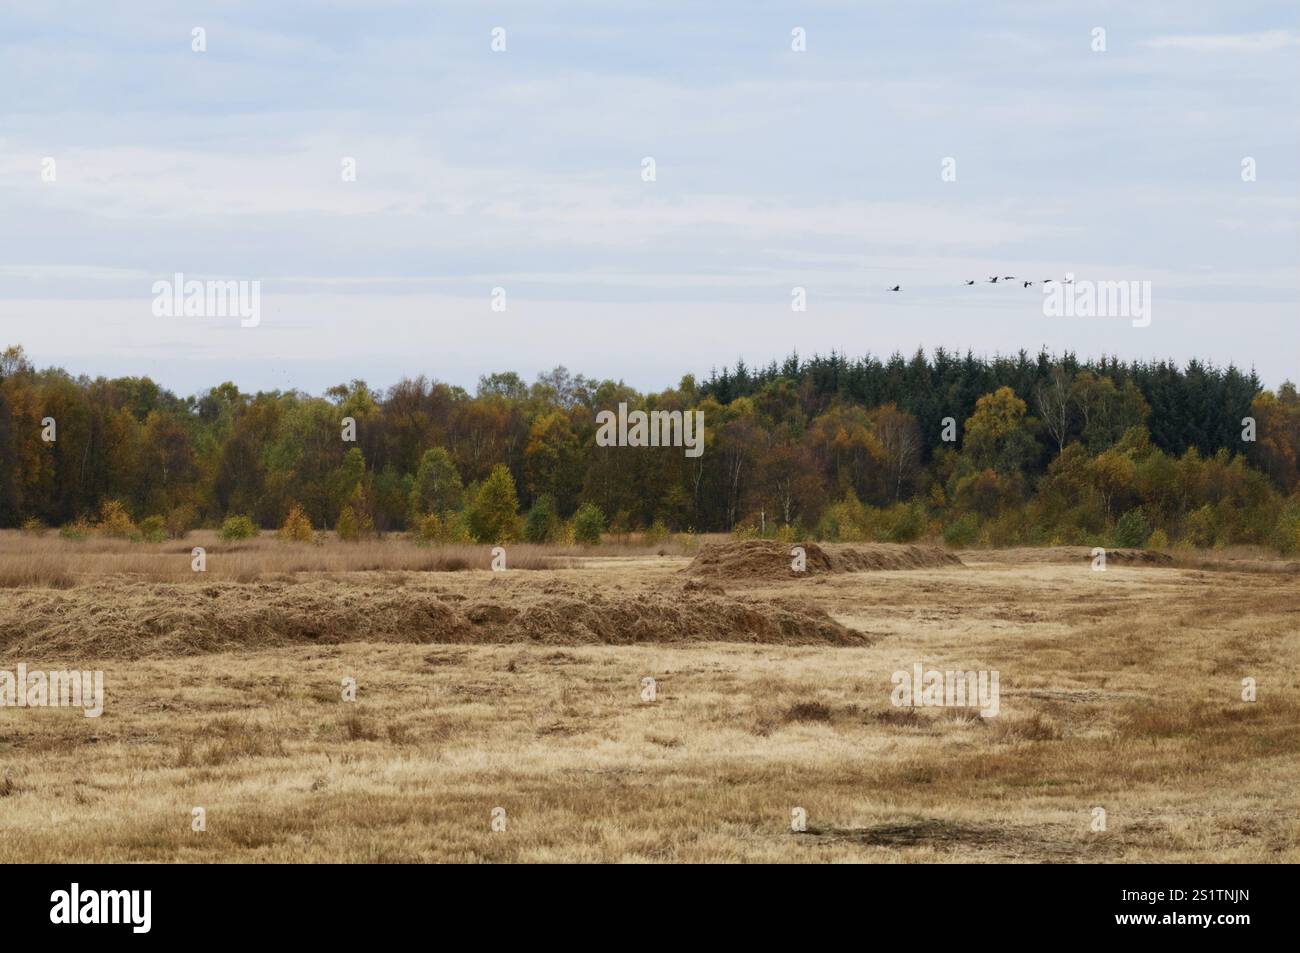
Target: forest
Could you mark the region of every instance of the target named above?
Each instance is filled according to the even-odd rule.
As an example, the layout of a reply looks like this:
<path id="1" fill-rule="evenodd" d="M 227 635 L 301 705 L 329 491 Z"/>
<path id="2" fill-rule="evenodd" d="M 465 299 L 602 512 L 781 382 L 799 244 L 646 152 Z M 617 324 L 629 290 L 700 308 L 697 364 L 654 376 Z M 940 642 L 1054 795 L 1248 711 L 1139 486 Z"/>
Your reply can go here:
<path id="1" fill-rule="evenodd" d="M 907 357 L 792 356 L 758 369 L 739 364 L 652 394 L 557 368 L 530 383 L 511 371 L 483 376 L 474 392 L 416 375 L 380 391 L 357 379 L 315 396 L 294 391 L 246 393 L 230 381 L 181 397 L 145 377 L 93 378 L 33 366 L 19 346 L 0 354 L 0 525 L 38 532 L 57 527 L 74 539 L 96 530 L 150 538 L 236 525 L 304 538 L 333 528 L 344 539 L 401 530 L 432 541 L 599 541 L 602 534 L 728 532 L 793 539 L 904 541 L 942 536 L 952 545 L 1267 546 L 1288 554 L 1300 550 L 1300 397 L 1290 381 L 1269 391 L 1252 372 L 1201 362 L 1082 360 L 1071 354 L 980 357 L 937 350 Z M 693 459 L 674 447 L 597 446 L 597 414 L 622 404 L 638 409 L 703 412 L 704 451 Z"/>

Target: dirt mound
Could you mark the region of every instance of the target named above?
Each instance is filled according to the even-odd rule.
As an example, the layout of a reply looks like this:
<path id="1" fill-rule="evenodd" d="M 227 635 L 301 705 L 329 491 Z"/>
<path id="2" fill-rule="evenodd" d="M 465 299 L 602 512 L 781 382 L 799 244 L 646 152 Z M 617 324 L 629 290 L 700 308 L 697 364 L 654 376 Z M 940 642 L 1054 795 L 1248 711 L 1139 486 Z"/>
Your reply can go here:
<path id="1" fill-rule="evenodd" d="M 542 588 L 525 583 L 486 587 L 484 592 L 467 594 L 426 587 L 313 581 L 300 583 L 185 585 L 151 584 L 104 584 L 65 590 L 33 590 L 0 592 L 0 653 L 12 658 L 156 657 L 303 644 L 332 644 L 344 642 L 610 644 L 705 642 L 866 645 L 870 638 L 835 621 L 822 610 L 798 600 L 742 598 L 716 591 L 646 590 L 637 592 L 566 584 Z"/>
<path id="2" fill-rule="evenodd" d="M 706 544 L 683 572 L 699 576 L 718 576 L 738 580 L 751 579 L 777 580 L 836 573 L 933 568 L 963 564 L 958 557 L 945 549 L 933 546 L 890 544 L 824 545 L 808 542 L 790 545 L 765 539 Z M 806 569 L 798 572 L 792 568 L 792 549 L 797 545 L 804 549 Z"/>
<path id="3" fill-rule="evenodd" d="M 1170 566 L 1174 565 L 1174 559 L 1170 554 L 1155 550 L 1131 549 L 1106 549 L 1106 558 L 1108 563 L 1113 563 L 1158 566 Z M 1092 549 L 1087 549 L 1084 556 L 1089 562 L 1092 558 Z"/>

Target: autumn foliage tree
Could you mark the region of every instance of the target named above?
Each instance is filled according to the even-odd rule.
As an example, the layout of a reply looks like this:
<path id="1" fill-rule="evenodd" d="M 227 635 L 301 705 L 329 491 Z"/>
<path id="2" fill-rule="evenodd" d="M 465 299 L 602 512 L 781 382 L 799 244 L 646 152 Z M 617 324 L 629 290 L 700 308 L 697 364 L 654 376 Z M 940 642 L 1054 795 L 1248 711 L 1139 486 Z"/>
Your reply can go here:
<path id="1" fill-rule="evenodd" d="M 143 377 L 90 378 L 34 367 L 19 347 L 0 351 L 0 526 L 64 526 L 68 538 L 82 538 L 100 523 L 105 501 L 118 502 L 111 524 L 135 540 L 160 525 L 173 536 L 238 517 L 240 530 L 289 526 L 338 527 L 344 536 L 406 529 L 431 542 L 501 541 L 521 534 L 520 503 L 530 512 L 529 538 L 556 537 L 589 504 L 620 532 L 714 531 L 895 540 L 940 533 L 959 544 L 1102 543 L 1145 530 L 1171 544 L 1300 546 L 1300 396 L 1290 382 L 1267 390 L 1253 373 L 1201 363 L 1133 362 L 1021 353 L 984 359 L 943 351 L 851 359 L 839 353 L 724 369 L 645 394 L 621 381 L 586 378 L 556 367 L 530 383 L 508 370 L 483 376 L 475 392 L 417 375 L 379 391 L 356 379 L 315 396 L 296 391 L 245 393 L 232 381 L 181 398 Z M 620 404 L 636 410 L 703 414 L 702 454 L 680 447 L 597 446 L 595 416 Z"/>

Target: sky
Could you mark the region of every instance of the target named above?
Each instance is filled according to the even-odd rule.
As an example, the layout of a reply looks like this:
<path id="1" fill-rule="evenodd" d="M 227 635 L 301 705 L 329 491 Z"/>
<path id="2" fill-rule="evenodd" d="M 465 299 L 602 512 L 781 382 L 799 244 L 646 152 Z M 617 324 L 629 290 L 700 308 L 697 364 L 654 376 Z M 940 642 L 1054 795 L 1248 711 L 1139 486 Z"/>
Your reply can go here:
<path id="1" fill-rule="evenodd" d="M 839 350 L 854 356 L 943 347 L 982 354 L 1048 351 L 1252 366 L 1269 387 L 1300 378 L 1300 7 L 1286 2 L 763 2 L 382 2 L 28 2 L 0 2 L 0 346 L 21 343 L 34 363 L 94 376 L 148 375 L 183 396 L 231 379 L 245 389 L 323 389 L 358 378 L 379 389 L 420 374 L 473 389 L 480 375 L 512 369 L 529 379 L 553 366 L 654 391 L 722 366 Z M 1047 316 L 1039 280 L 1075 275 L 1077 281 L 1150 281 L 1150 325 L 1119 317 Z M 260 314 L 255 327 L 227 315 L 158 315 L 154 285 L 180 272 L 187 280 L 259 282 Z M 792 288 L 805 288 L 806 311 L 792 309 Z"/>

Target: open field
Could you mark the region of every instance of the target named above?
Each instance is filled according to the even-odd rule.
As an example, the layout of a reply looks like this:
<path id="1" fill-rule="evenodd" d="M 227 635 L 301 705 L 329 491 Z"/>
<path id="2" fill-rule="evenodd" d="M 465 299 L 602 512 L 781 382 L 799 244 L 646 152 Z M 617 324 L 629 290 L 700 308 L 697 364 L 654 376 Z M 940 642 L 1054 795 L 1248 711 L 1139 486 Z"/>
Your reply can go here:
<path id="1" fill-rule="evenodd" d="M 78 541 L 65 540 L 52 532 L 36 537 L 9 530 L 0 530 L 0 588 L 41 587 L 65 588 L 106 577 L 124 580 L 207 584 L 213 581 L 297 581 L 311 574 L 408 571 L 415 572 L 490 569 L 491 547 L 476 545 L 417 545 L 400 534 L 390 534 L 381 540 L 342 544 L 332 539 L 321 543 L 284 543 L 265 530 L 255 539 L 224 541 L 215 530 L 196 530 L 182 539 L 156 543 L 139 543 L 93 535 Z M 508 569 L 557 568 L 575 564 L 593 551 L 579 546 L 535 545 L 519 543 L 510 546 Z M 691 548 L 676 538 L 651 545 L 630 536 L 604 544 L 598 552 L 605 556 L 685 555 Z M 191 570 L 191 552 L 199 546 L 212 556 L 203 574 Z M 699 536 L 700 540 L 723 538 L 719 536 Z"/>
<path id="2" fill-rule="evenodd" d="M 428 550 L 330 545 L 301 551 L 264 540 L 224 553 L 245 560 L 243 580 L 223 566 L 223 543 L 191 540 L 157 546 L 168 554 L 148 568 L 139 567 L 142 546 L 37 540 L 43 573 L 67 574 L 0 589 L 0 669 L 103 669 L 106 705 L 99 719 L 76 710 L 0 707 L 0 861 L 1300 861 L 1300 587 L 1292 563 L 1206 553 L 1177 565 L 1119 561 L 1091 572 L 1086 551 L 959 552 L 960 564 L 784 577 L 684 573 L 691 558 L 654 547 L 522 553 L 531 572 L 422 572 L 442 557 Z M 891 705 L 891 673 L 925 667 L 1000 672 L 1000 712 L 982 719 L 966 709 L 904 709 Z M 14 572 L 28 539 L 0 536 L 0 566 Z M 188 548 L 210 546 L 211 572 L 190 574 Z M 1242 678 L 1258 683 L 1258 701 L 1241 701 Z M 191 809 L 206 809 L 206 832 L 191 831 Z M 490 829 L 492 808 L 505 807 L 508 829 Z M 803 807 L 807 830 L 792 832 L 790 811 Z M 358 683 L 356 702 L 340 698 L 344 678 Z M 1094 808 L 1106 809 L 1105 831 L 1093 831 Z M 642 700 L 643 678 L 654 678 L 657 697 Z M 486 547 L 464 555 L 487 566 Z"/>

